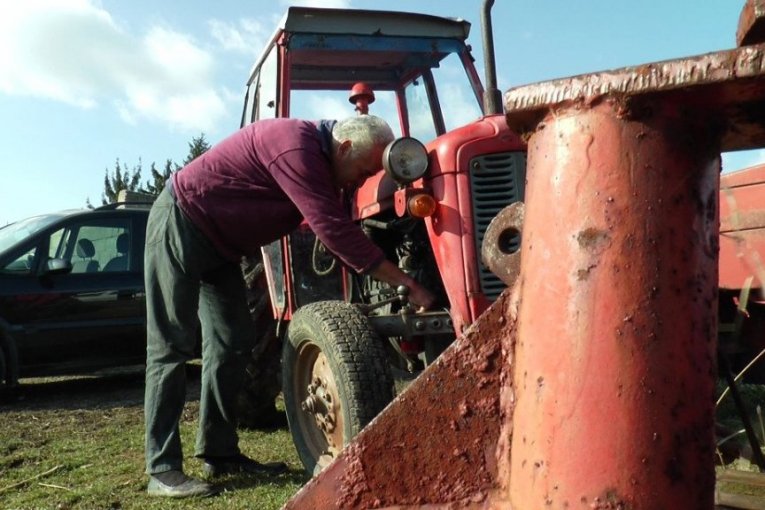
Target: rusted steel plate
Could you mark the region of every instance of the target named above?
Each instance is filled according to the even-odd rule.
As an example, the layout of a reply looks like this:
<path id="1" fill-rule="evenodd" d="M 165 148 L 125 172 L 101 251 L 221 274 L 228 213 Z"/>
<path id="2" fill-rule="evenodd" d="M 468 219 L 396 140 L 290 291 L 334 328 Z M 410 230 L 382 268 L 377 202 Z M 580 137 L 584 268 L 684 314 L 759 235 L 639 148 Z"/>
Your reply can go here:
<path id="1" fill-rule="evenodd" d="M 723 133 L 721 151 L 728 151 L 761 147 L 765 144 L 765 45 L 761 44 L 697 56 L 654 63 L 556 80 L 511 89 L 503 96 L 509 127 L 521 133 L 529 133 L 549 110 L 568 105 L 587 107 L 606 97 L 623 101 L 623 116 L 627 118 L 648 113 L 638 99 L 658 94 L 670 95 L 670 99 L 686 108 L 706 117 L 710 123 L 718 123 Z"/>
<path id="2" fill-rule="evenodd" d="M 426 509 L 428 504 L 455 503 L 461 508 L 483 507 L 498 486 L 497 455 L 501 421 L 512 418 L 512 401 L 500 407 L 500 383 L 512 380 L 513 326 L 506 292 L 437 361 L 422 374 L 339 455 L 337 459 L 286 504 L 285 510 L 369 509 L 413 506 Z"/>
<path id="3" fill-rule="evenodd" d="M 738 46 L 757 44 L 765 42 L 765 0 L 748 0 L 745 5 L 740 15 L 736 36 L 736 41 Z"/>

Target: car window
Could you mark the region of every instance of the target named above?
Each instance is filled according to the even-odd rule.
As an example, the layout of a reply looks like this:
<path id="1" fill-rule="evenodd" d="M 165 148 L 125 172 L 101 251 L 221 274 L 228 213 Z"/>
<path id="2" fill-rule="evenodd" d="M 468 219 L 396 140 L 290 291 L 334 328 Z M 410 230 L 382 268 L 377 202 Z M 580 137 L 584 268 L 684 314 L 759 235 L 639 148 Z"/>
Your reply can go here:
<path id="1" fill-rule="evenodd" d="M 52 234 L 50 237 L 49 248 L 49 258 L 63 258 L 65 249 L 66 240 L 66 236 L 69 232 L 69 230 L 61 229 Z"/>
<path id="2" fill-rule="evenodd" d="M 123 219 L 97 220 L 71 225 L 52 234 L 50 240 L 50 250 L 56 257 L 68 259 L 72 264 L 71 274 L 127 271 L 135 268 L 135 257 L 131 255 L 130 222 L 128 218 Z"/>
<path id="3" fill-rule="evenodd" d="M 61 215 L 55 214 L 39 216 L 28 218 L 5 226 L 0 229 L 0 252 L 2 252 L 14 245 L 14 244 L 27 238 L 38 232 L 55 221 L 61 218 Z"/>
<path id="4" fill-rule="evenodd" d="M 38 247 L 33 247 L 23 253 L 0 269 L 0 272 L 7 274 L 11 274 L 22 275 L 31 273 L 35 254 Z"/>

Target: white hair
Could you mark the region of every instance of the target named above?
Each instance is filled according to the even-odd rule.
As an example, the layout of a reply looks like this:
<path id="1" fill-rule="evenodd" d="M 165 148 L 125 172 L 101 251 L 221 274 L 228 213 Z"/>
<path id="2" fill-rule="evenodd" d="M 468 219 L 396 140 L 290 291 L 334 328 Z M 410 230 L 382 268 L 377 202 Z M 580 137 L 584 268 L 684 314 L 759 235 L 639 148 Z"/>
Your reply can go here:
<path id="1" fill-rule="evenodd" d="M 376 148 L 382 149 L 395 138 L 391 128 L 386 121 L 379 117 L 365 114 L 347 118 L 337 122 L 333 128 L 332 135 L 336 143 L 340 143 L 349 139 L 352 143 L 351 156 L 358 157 L 367 154 Z"/>

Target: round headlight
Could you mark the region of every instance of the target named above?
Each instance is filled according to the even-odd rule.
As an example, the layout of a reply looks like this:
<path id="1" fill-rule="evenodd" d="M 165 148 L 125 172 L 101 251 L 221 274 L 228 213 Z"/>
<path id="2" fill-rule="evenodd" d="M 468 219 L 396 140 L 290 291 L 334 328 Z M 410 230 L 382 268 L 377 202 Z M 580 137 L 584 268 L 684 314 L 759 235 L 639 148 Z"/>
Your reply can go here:
<path id="1" fill-rule="evenodd" d="M 428 159 L 427 152 L 423 144 L 414 138 L 408 137 L 403 137 L 390 142 L 385 149 L 383 153 L 383 166 L 387 174 L 396 182 L 402 184 L 408 184 L 420 178 L 426 173 L 428 166 Z"/>

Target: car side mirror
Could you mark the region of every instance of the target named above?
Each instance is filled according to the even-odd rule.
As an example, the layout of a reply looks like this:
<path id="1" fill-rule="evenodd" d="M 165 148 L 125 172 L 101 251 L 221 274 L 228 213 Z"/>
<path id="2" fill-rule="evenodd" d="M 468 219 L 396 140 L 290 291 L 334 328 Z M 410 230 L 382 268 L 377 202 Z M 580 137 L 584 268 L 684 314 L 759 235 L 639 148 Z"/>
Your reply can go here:
<path id="1" fill-rule="evenodd" d="M 65 259 L 61 258 L 51 258 L 46 261 L 44 273 L 46 275 L 59 274 L 63 274 L 71 272 L 73 266 L 70 260 Z"/>

